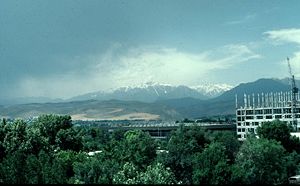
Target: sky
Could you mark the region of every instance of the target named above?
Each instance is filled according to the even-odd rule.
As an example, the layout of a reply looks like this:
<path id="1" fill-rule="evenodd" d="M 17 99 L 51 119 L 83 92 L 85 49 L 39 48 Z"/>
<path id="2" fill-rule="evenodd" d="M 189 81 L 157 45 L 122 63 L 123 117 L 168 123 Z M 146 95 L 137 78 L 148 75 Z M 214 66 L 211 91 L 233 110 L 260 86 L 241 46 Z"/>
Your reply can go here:
<path id="1" fill-rule="evenodd" d="M 289 56 L 293 74 L 300 80 L 300 1 L 296 0 L 285 1 L 273 0 L 191 0 L 187 1 L 179 0 L 45 0 L 41 1 L 31 0 L 0 0 L 0 95 L 2 99 L 18 97 L 35 97 L 66 98 L 94 91 L 109 91 L 119 87 L 128 86 L 134 86 L 148 82 L 155 82 L 176 85 L 196 86 L 205 83 L 225 83 L 231 85 L 254 81 L 261 78 L 284 78 L 290 76 L 286 60 Z"/>

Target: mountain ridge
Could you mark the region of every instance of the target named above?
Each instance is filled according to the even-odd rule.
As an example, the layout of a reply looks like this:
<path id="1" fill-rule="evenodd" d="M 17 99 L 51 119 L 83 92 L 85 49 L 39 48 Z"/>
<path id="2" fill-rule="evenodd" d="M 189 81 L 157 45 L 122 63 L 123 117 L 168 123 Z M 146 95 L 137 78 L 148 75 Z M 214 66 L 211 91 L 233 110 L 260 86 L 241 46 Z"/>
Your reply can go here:
<path id="1" fill-rule="evenodd" d="M 233 114 L 235 113 L 235 95 L 237 95 L 239 104 L 242 105 L 243 97 L 245 93 L 250 95 L 271 92 L 289 91 L 291 86 L 281 80 L 264 78 L 248 83 L 242 83 L 235 87 L 225 92 L 216 98 L 208 99 L 199 99 L 191 97 L 186 97 L 167 99 L 158 99 L 150 103 L 138 101 L 128 101 L 115 99 L 105 100 L 90 99 L 88 100 L 76 100 L 54 103 L 31 103 L 15 105 L 0 106 L 0 117 L 21 118 L 29 118 L 36 117 L 41 114 L 64 114 L 71 115 L 73 119 L 94 120 L 118 120 L 127 119 L 166 120 L 177 120 L 185 118 L 197 118 L 207 116 Z M 299 81 L 297 81 L 297 85 L 299 86 Z"/>
<path id="2" fill-rule="evenodd" d="M 151 83 L 153 84 L 145 84 L 144 86 L 126 87 L 121 87 L 110 92 L 106 92 L 100 91 L 81 95 L 68 99 L 71 100 L 84 100 L 91 99 L 104 100 L 117 99 L 127 101 L 138 101 L 145 102 L 149 103 L 154 102 L 157 100 L 168 99 L 180 98 L 185 97 L 192 97 L 200 99 L 208 99 L 210 98 L 197 91 L 187 86 L 181 85 L 177 86 L 173 86 L 164 84 Z"/>

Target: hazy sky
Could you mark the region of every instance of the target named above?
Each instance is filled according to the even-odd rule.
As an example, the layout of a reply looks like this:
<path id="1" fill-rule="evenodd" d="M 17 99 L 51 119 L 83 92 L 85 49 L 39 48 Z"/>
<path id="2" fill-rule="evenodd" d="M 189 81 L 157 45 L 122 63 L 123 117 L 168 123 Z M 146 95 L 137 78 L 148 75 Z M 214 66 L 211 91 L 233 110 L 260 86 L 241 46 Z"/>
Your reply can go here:
<path id="1" fill-rule="evenodd" d="M 107 90 L 122 86 L 135 85 L 150 81 L 169 84 L 195 86 L 204 82 L 213 83 L 225 83 L 233 85 L 256 80 L 260 78 L 281 78 L 289 76 L 285 57 L 289 56 L 293 72 L 298 80 L 300 76 L 300 1 L 296 0 L 285 1 L 267 0 L 188 0 L 40 0 L 0 0 L 0 62 L 1 66 L 0 79 L 0 94 L 1 98 L 35 96 L 45 96 L 55 98 L 65 98 L 84 93 L 101 90 Z"/>

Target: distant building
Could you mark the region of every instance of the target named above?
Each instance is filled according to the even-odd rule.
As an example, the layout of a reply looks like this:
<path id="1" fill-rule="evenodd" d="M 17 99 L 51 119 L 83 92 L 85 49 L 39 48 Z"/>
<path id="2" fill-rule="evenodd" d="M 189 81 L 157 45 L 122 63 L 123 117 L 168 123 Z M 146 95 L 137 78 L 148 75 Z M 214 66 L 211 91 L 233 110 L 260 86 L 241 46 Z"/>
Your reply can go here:
<path id="1" fill-rule="evenodd" d="M 300 131 L 300 110 L 299 93 L 296 93 L 294 99 L 291 92 L 281 92 L 277 93 L 258 94 L 257 96 L 253 95 L 255 94 L 249 95 L 244 94 L 244 103 L 242 106 L 238 106 L 237 95 L 236 98 L 236 128 L 239 141 L 246 139 L 247 135 L 250 133 L 258 134 L 256 132 L 257 127 L 262 125 L 263 122 L 270 121 L 277 119 L 284 121 L 293 126 L 296 131 Z"/>
<path id="2" fill-rule="evenodd" d="M 102 153 L 101 149 L 100 151 L 96 151 L 88 152 L 89 157 L 90 156 L 94 156 L 95 154 Z"/>
<path id="3" fill-rule="evenodd" d="M 296 175 L 288 178 L 289 184 L 294 184 L 299 185 L 300 183 L 300 175 Z"/>
<path id="4" fill-rule="evenodd" d="M 300 139 L 300 132 L 292 132 L 290 133 L 292 137 L 293 136 L 294 136 Z"/>

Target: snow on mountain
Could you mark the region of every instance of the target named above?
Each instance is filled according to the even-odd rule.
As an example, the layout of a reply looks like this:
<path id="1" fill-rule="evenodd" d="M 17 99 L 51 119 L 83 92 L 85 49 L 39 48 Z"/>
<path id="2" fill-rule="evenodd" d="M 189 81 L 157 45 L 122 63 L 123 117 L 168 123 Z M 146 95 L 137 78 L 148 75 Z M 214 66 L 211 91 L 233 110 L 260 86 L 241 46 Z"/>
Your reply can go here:
<path id="1" fill-rule="evenodd" d="M 166 99 L 171 99 L 187 97 L 191 97 L 201 99 L 207 99 L 207 98 L 197 91 L 186 86 L 181 85 L 179 86 L 174 86 L 167 84 L 163 84 L 151 82 L 149 82 L 136 86 L 126 87 L 122 87 L 117 89 L 111 94 L 113 98 L 113 99 L 128 100 L 133 100 L 147 102 L 152 102 L 157 100 Z"/>
<path id="2" fill-rule="evenodd" d="M 196 86 L 190 87 L 196 90 L 206 96 L 211 98 L 216 97 L 229 90 L 233 88 L 234 86 L 228 84 L 222 83 L 224 84 L 217 84 L 207 83 L 203 83 L 203 84 Z"/>
<path id="3" fill-rule="evenodd" d="M 98 100 L 107 100 L 114 99 L 128 101 L 155 102 L 153 101 L 161 100 L 181 98 L 189 97 L 203 100 L 215 97 L 232 88 L 233 86 L 226 84 L 202 84 L 198 86 L 192 87 L 181 85 L 174 86 L 174 85 L 158 83 L 156 82 L 147 82 L 139 85 L 121 87 L 108 92 L 99 91 L 86 94 L 78 96 L 71 98 L 72 101 L 93 99 Z"/>
<path id="4" fill-rule="evenodd" d="M 168 99 L 174 99 L 179 98 L 190 97 L 200 99 L 206 99 L 208 98 L 198 91 L 183 85 L 175 86 L 168 84 L 163 84 L 152 82 L 149 82 L 135 86 L 130 86 L 122 87 L 118 88 L 111 92 L 107 92 L 107 93 L 99 91 L 100 92 L 95 92 L 82 95 L 71 98 L 72 101 L 81 100 L 93 99 L 100 100 L 105 100 L 114 99 L 130 101 L 153 102 L 157 100 Z"/>
<path id="5" fill-rule="evenodd" d="M 144 83 L 131 86 L 130 86 L 121 87 L 114 90 L 121 90 L 128 91 L 134 89 L 147 89 L 151 88 L 150 89 L 154 87 L 177 87 L 170 84 L 160 83 L 149 81 L 151 82 L 146 82 Z"/>

